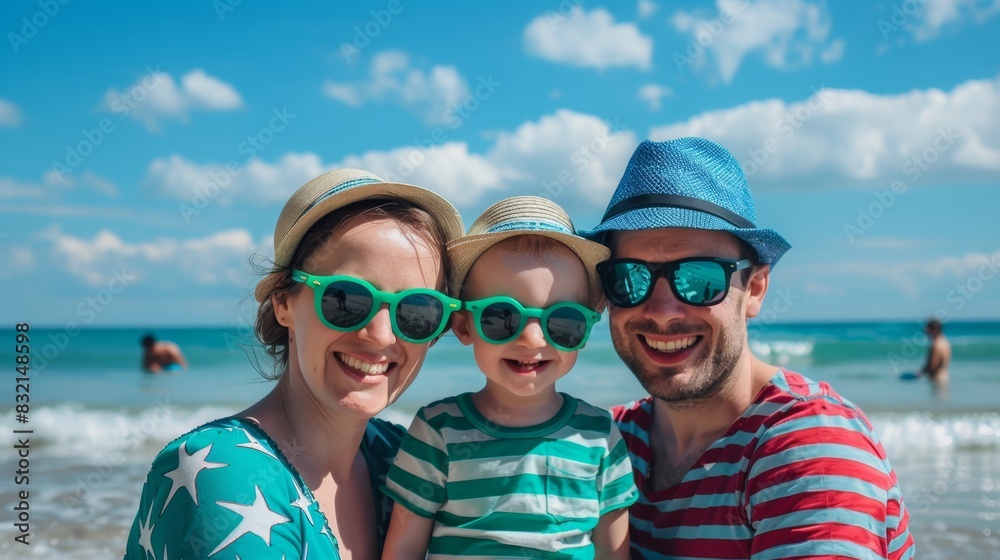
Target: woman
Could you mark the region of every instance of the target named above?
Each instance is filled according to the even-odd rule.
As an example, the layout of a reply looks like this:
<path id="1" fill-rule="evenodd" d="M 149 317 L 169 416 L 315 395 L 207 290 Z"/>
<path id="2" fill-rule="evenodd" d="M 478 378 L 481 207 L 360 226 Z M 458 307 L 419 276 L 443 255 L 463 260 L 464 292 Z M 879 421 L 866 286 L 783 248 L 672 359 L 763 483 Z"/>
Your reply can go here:
<path id="1" fill-rule="evenodd" d="M 286 203 L 274 231 L 275 267 L 256 287 L 256 299 L 261 302 L 256 322 L 256 335 L 275 359 L 278 383 L 266 397 L 239 414 L 203 425 L 169 444 L 153 461 L 127 545 L 126 558 L 244 558 L 378 558 L 390 514 L 390 504 L 378 491 L 405 430 L 373 417 L 397 399 L 414 379 L 432 342 L 442 333 L 459 303 L 440 292 L 447 285 L 443 244 L 464 232 L 458 212 L 444 199 L 420 187 L 385 182 L 368 172 L 344 169 L 322 175 L 302 186 Z"/>

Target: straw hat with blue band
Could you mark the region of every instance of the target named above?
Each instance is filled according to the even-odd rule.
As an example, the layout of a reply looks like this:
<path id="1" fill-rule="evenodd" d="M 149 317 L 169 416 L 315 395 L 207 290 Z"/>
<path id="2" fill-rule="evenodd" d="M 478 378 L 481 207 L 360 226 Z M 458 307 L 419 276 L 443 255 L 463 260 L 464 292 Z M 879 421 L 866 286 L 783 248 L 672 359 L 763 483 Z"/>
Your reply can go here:
<path id="1" fill-rule="evenodd" d="M 607 260 L 610 255 L 609 249 L 598 243 L 586 240 L 578 235 L 569 217 L 563 209 L 549 199 L 533 196 L 518 196 L 501 200 L 483 212 L 471 226 L 466 236 L 450 242 L 447 247 L 451 270 L 453 294 L 459 294 L 469 271 L 477 259 L 492 246 L 505 239 L 521 235 L 535 235 L 552 238 L 564 244 L 581 258 L 587 272 L 591 297 L 590 306 L 599 311 L 603 306 L 603 294 L 596 268 L 597 263 Z"/>
<path id="2" fill-rule="evenodd" d="M 687 137 L 665 142 L 643 141 L 634 152 L 601 222 L 595 229 L 580 234 L 590 239 L 605 242 L 607 232 L 677 227 L 726 231 L 743 240 L 754 249 L 757 262 L 773 266 L 791 246 L 781 235 L 770 229 L 757 227 L 755 210 L 748 183 L 740 165 L 728 150 L 718 144 L 702 138 Z"/>
<path id="3" fill-rule="evenodd" d="M 310 228 L 323 217 L 340 208 L 362 200 L 399 200 L 407 202 L 428 212 L 440 226 L 447 242 L 461 236 L 464 230 L 460 214 L 446 199 L 427 189 L 402 183 L 387 182 L 371 172 L 355 169 L 339 169 L 319 176 L 306 183 L 291 196 L 280 213 L 274 232 L 274 271 L 260 282 L 255 291 L 256 300 L 261 302 L 285 274 L 303 237 Z"/>

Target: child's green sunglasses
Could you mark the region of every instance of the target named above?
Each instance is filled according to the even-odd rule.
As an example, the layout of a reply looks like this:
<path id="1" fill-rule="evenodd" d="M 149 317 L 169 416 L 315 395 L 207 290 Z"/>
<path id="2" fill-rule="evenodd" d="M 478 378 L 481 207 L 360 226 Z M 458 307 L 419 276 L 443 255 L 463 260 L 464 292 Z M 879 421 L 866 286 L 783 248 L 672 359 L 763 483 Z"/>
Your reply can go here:
<path id="1" fill-rule="evenodd" d="M 406 290 L 395 294 L 381 291 L 365 280 L 345 275 L 317 276 L 296 269 L 292 274 L 293 280 L 310 286 L 314 290 L 316 312 L 324 324 L 335 330 L 346 332 L 359 330 L 368 324 L 384 303 L 389 305 L 391 328 L 396 335 L 409 343 L 423 343 L 434 339 L 440 335 L 447 326 L 451 314 L 461 308 L 461 302 L 432 289 L 418 288 Z"/>
<path id="2" fill-rule="evenodd" d="M 580 304 L 569 302 L 558 303 L 544 309 L 538 308 L 525 308 L 515 299 L 503 295 L 480 300 L 463 302 L 464 309 L 471 311 L 477 331 L 485 341 L 495 344 L 504 344 L 519 336 L 530 318 L 536 318 L 540 320 L 545 339 L 559 350 L 566 351 L 574 351 L 584 347 L 593 326 L 600 318 L 601 314 Z"/>

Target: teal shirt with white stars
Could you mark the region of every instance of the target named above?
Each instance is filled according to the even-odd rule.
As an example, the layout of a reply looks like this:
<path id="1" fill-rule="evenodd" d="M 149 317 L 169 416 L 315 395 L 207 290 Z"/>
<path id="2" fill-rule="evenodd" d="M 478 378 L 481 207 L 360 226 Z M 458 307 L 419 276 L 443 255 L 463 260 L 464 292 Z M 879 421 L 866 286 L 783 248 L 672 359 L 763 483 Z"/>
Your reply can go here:
<path id="1" fill-rule="evenodd" d="M 205 424 L 178 438 L 166 446 L 154 460 L 141 494 L 139 508 L 126 544 L 125 559 L 130 560 L 209 558 L 215 560 L 286 559 L 299 558 L 340 559 L 338 543 L 310 490 L 270 437 L 255 424 L 245 419 L 227 418 Z M 361 448 L 369 468 L 373 494 L 376 498 L 376 520 L 380 544 L 384 541 L 393 503 L 379 491 L 405 432 L 402 428 L 378 419 L 369 422 Z"/>

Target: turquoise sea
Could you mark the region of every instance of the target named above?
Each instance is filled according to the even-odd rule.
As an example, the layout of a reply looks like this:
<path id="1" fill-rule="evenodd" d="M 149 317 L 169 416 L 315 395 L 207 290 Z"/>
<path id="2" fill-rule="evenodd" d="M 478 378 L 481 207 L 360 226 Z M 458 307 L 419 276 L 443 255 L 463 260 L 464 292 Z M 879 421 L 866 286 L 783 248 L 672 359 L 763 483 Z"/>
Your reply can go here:
<path id="1" fill-rule="evenodd" d="M 10 366 L 0 406 L 4 429 L 0 434 L 0 470 L 8 482 L 0 487 L 0 557 L 118 558 L 137 506 L 140 489 L 152 457 L 169 440 L 203 422 L 241 410 L 272 387 L 253 368 L 268 365 L 251 341 L 248 326 L 223 328 L 97 329 L 77 331 L 31 327 L 32 360 L 28 424 L 15 422 L 14 329 L 4 333 L 0 361 Z M 751 345 L 757 356 L 817 380 L 829 381 L 838 392 L 861 407 L 871 419 L 900 478 L 920 558 L 1000 558 L 1000 322 L 948 323 L 945 331 L 954 348 L 949 391 L 935 393 L 925 380 L 901 381 L 898 374 L 919 367 L 927 349 L 920 322 L 890 322 L 751 325 Z M 419 406 L 447 395 L 479 388 L 483 383 L 470 351 L 449 334 L 433 347 L 416 382 L 383 416 L 405 425 Z M 597 325 L 574 370 L 558 384 L 560 389 L 600 406 L 622 404 L 643 396 L 642 389 L 618 359 L 611 344 L 606 322 Z M 193 367 L 188 372 L 153 376 L 139 372 L 140 338 L 146 331 L 180 344 Z M 15 490 L 30 489 L 30 548 L 14 543 Z M 27 487 L 11 484 L 17 465 L 15 429 L 30 428 L 30 482 Z"/>

